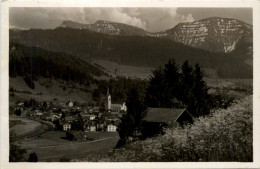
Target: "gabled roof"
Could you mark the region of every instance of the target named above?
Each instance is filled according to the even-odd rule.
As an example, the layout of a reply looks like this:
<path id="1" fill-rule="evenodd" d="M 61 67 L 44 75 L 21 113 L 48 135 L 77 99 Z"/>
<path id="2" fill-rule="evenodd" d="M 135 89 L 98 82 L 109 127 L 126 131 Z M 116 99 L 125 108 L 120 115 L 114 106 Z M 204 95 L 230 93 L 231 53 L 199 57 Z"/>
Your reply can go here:
<path id="1" fill-rule="evenodd" d="M 164 108 L 148 108 L 147 110 L 147 114 L 144 120 L 152 122 L 174 122 L 178 120 L 178 119 L 181 115 L 183 113 L 188 110 L 184 109 L 180 109 Z"/>

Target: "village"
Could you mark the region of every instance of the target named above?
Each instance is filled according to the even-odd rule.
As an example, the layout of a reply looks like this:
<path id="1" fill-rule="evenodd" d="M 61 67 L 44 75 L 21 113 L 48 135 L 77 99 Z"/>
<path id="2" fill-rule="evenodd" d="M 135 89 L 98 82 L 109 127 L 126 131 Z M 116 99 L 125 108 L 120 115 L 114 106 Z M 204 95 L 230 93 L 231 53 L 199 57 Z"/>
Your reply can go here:
<path id="1" fill-rule="evenodd" d="M 71 100 L 65 103 L 60 102 L 56 100 L 52 102 L 46 102 L 46 101 L 39 103 L 36 100 L 32 99 L 30 101 L 20 102 L 13 106 L 10 106 L 10 115 L 26 118 L 33 120 L 44 122 L 52 126 L 53 130 L 64 131 L 64 132 L 68 131 L 75 132 L 80 130 L 86 132 L 95 132 L 99 131 L 108 132 L 116 132 L 120 119 L 125 112 L 126 114 L 127 108 L 124 101 L 122 104 L 112 104 L 111 97 L 109 90 L 106 99 L 106 103 L 101 104 L 101 106 L 95 106 L 92 104 L 80 104 Z"/>

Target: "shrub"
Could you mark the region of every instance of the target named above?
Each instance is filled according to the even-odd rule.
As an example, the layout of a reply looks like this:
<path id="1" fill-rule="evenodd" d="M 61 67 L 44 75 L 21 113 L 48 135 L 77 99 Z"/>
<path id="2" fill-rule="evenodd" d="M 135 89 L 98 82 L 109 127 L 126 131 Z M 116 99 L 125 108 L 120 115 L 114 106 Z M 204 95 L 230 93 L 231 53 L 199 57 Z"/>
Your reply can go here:
<path id="1" fill-rule="evenodd" d="M 28 162 L 38 162 L 38 157 L 36 153 L 34 152 L 29 154 Z"/>
<path id="2" fill-rule="evenodd" d="M 74 138 L 74 136 L 72 132 L 68 131 L 66 133 L 66 139 L 70 140 L 71 142 Z"/>

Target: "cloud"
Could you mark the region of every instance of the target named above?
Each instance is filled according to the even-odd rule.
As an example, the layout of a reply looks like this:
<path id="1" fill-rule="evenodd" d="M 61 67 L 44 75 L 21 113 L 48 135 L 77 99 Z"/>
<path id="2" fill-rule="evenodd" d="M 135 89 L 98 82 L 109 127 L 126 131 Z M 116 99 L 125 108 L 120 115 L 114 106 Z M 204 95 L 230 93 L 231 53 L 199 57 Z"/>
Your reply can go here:
<path id="1" fill-rule="evenodd" d="M 155 8 L 153 7 L 147 8 L 92 8 L 88 7 L 84 8 L 60 8 L 56 7 L 52 8 L 48 7 L 49 8 L 11 8 L 10 13 L 10 26 L 15 27 L 27 29 L 32 28 L 52 29 L 58 26 L 65 20 L 70 20 L 86 24 L 90 24 L 94 23 L 98 20 L 106 20 L 110 21 L 123 23 L 135 26 L 152 32 L 156 32 L 161 31 L 172 28 L 180 22 L 187 22 L 194 21 L 193 15 L 190 13 L 179 13 L 177 8 Z"/>
<path id="2" fill-rule="evenodd" d="M 138 16 L 137 10 L 132 10 L 128 12 L 121 8 L 84 8 L 84 10 L 85 22 L 89 23 L 93 23 L 98 20 L 106 20 L 110 21 L 123 23 L 135 26 L 141 28 L 146 29 L 146 23 L 136 16 Z"/>
<path id="3" fill-rule="evenodd" d="M 182 17 L 182 22 L 193 22 L 194 20 L 193 16 L 191 15 L 193 14 L 189 14 L 187 15 L 181 15 Z"/>

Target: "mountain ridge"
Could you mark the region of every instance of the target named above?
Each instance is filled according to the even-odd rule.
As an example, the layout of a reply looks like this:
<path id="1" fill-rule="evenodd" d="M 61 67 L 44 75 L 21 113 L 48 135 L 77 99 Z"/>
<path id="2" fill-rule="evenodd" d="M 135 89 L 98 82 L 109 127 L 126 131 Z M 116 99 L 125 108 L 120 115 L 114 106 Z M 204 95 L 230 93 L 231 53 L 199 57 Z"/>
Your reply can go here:
<path id="1" fill-rule="evenodd" d="M 110 35 L 139 36 L 147 36 L 163 38 L 167 38 L 184 44 L 190 46 L 214 52 L 223 52 L 228 53 L 232 51 L 236 48 L 236 45 L 242 37 L 245 37 L 252 40 L 252 25 L 244 22 L 237 19 L 230 18 L 214 17 L 210 17 L 191 22 L 184 22 L 178 24 L 172 28 L 163 31 L 157 32 L 150 32 L 140 28 L 134 26 L 121 23 L 114 22 L 102 20 L 98 20 L 93 24 L 82 24 L 77 22 L 71 21 L 63 21 L 61 25 L 56 28 L 88 29 L 95 32 L 104 33 Z"/>

